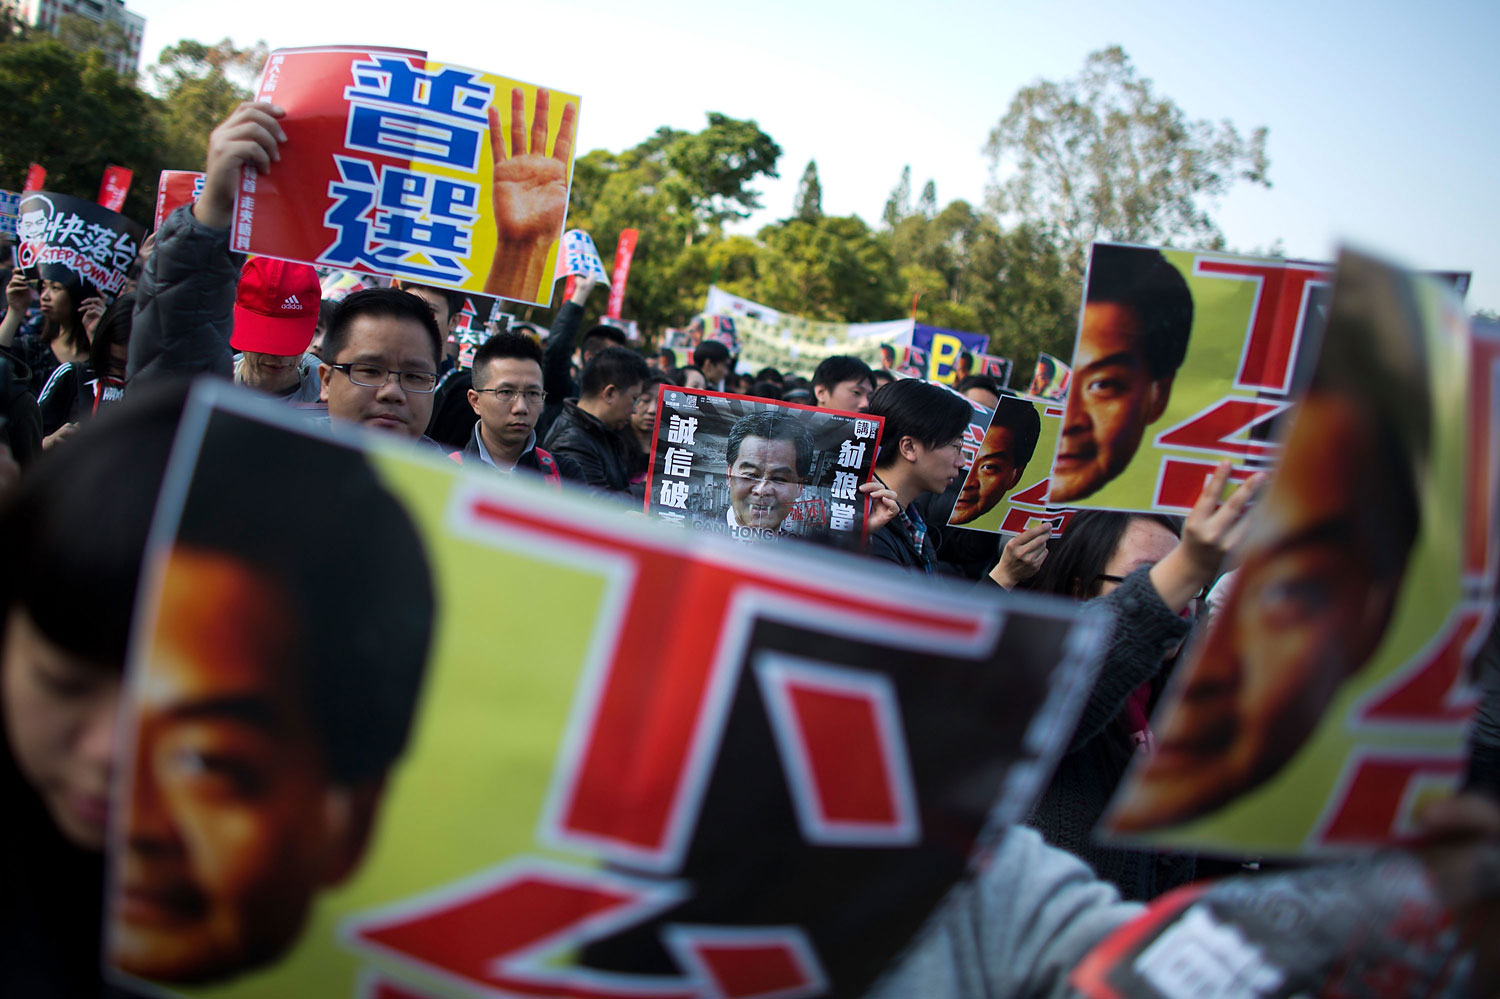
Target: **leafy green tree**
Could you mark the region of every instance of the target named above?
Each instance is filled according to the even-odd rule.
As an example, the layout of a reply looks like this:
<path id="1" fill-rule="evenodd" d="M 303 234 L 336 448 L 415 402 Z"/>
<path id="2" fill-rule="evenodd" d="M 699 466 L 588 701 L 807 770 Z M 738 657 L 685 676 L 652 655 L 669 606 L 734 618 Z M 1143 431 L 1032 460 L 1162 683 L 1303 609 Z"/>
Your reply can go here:
<path id="1" fill-rule="evenodd" d="M 882 213 L 882 221 L 889 227 L 893 227 L 903 218 L 910 214 L 911 174 L 910 165 L 903 167 L 899 182 L 893 190 L 886 203 Z"/>
<path id="2" fill-rule="evenodd" d="M 1222 236 L 1206 208 L 1238 180 L 1269 187 L 1265 128 L 1258 128 L 1245 139 L 1230 122 L 1191 121 L 1173 101 L 1156 93 L 1150 80 L 1140 76 L 1122 48 L 1115 46 L 1090 54 L 1079 76 L 1059 81 L 1040 80 L 1020 90 L 984 147 L 992 169 L 994 208 L 1032 226 L 1056 242 L 1071 272 L 1081 277 L 1087 243 L 1099 239 L 1214 247 L 1222 246 Z"/>
<path id="3" fill-rule="evenodd" d="M 924 186 L 918 200 L 916 212 L 924 217 L 931 218 L 937 214 L 937 198 L 934 180 L 929 179 Z"/>
<path id="4" fill-rule="evenodd" d="M 794 203 L 793 216 L 801 221 L 813 223 L 822 217 L 821 198 L 821 189 L 815 161 L 810 160 L 801 178 Z"/>
<path id="5" fill-rule="evenodd" d="M 245 49 L 236 48 L 228 38 L 212 45 L 186 39 L 163 50 L 147 75 L 163 101 L 163 153 L 173 169 L 201 169 L 204 164 L 209 133 L 240 103 L 252 97 L 251 84 L 269 54 L 266 44 L 261 41 Z"/>
<path id="6" fill-rule="evenodd" d="M 814 222 L 793 219 L 763 228 L 757 236 L 765 251 L 753 298 L 769 306 L 812 318 L 837 321 L 865 321 L 889 319 L 902 313 L 891 308 L 899 289 L 899 278 L 887 242 L 856 216 L 820 218 Z"/>

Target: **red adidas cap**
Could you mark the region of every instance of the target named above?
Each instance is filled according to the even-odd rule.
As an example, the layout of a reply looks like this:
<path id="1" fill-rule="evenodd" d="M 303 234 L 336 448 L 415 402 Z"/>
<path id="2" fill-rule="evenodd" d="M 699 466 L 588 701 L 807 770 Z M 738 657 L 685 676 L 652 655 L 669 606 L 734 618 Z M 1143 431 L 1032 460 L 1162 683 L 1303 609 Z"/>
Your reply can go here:
<path id="1" fill-rule="evenodd" d="M 318 320 L 321 300 L 319 280 L 312 266 L 257 256 L 247 262 L 242 269 L 233 316 L 233 328 L 229 344 L 236 350 L 285 356 L 300 355 L 310 346 Z"/>

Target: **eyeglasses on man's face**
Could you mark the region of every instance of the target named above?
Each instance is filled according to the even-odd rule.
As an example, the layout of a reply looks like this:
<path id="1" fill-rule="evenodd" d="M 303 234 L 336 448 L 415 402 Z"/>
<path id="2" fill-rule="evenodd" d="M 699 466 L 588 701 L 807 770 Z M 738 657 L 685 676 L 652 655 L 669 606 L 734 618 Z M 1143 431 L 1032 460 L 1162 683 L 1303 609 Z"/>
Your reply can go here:
<path id="1" fill-rule="evenodd" d="M 361 386 L 378 388 L 383 387 L 394 375 L 403 391 L 419 394 L 427 394 L 436 391 L 437 373 L 428 371 L 402 371 L 365 363 L 329 364 L 330 368 L 344 372 L 353 384 Z"/>
<path id="2" fill-rule="evenodd" d="M 512 405 L 519 397 L 529 406 L 538 406 L 545 402 L 546 394 L 544 390 L 536 389 L 515 389 L 507 387 L 493 387 L 491 388 L 475 388 L 476 392 L 494 395 L 498 402 L 505 406 Z"/>

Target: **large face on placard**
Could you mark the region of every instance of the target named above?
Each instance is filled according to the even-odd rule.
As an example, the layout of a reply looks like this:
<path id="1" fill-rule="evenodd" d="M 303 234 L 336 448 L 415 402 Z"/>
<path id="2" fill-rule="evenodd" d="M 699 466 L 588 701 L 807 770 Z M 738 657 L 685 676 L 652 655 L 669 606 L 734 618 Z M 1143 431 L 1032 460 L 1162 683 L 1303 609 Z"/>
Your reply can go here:
<path id="1" fill-rule="evenodd" d="M 769 440 L 763 437 L 747 436 L 742 442 L 729 468 L 731 505 L 736 522 L 741 526 L 774 531 L 781 527 L 803 487 L 803 481 L 798 472 L 797 448 L 794 441 L 785 439 Z"/>
<path id="2" fill-rule="evenodd" d="M 1169 402 L 1173 375 L 1153 377 L 1149 367 L 1143 326 L 1139 316 L 1128 306 L 1103 302 L 1086 304 L 1075 356 L 1072 383 L 1067 399 L 1059 446 L 1052 470 L 1050 502 L 1063 504 L 1090 496 L 1118 475 L 1134 457 L 1146 427 L 1159 418 Z"/>
<path id="3" fill-rule="evenodd" d="M 1364 666 L 1379 644 L 1391 616 L 1415 525 L 1370 498 L 1370 485 L 1396 479 L 1375 473 L 1390 461 L 1364 413 L 1338 396 L 1310 395 L 1299 413 L 1277 480 L 1264 499 L 1230 598 L 1217 616 L 1209 641 L 1183 679 L 1180 696 L 1159 725 L 1157 750 L 1142 772 L 1140 785 L 1116 813 L 1121 829 L 1135 830 L 1179 823 L 1204 814 L 1270 778 L 1298 752 L 1347 678 Z"/>
<path id="4" fill-rule="evenodd" d="M 982 448 L 971 469 L 955 504 L 950 522 L 954 524 L 967 524 L 995 507 L 1018 482 L 1025 468 L 1025 462 L 1020 460 L 1017 431 L 1009 427 L 992 424 L 985 436 Z"/>

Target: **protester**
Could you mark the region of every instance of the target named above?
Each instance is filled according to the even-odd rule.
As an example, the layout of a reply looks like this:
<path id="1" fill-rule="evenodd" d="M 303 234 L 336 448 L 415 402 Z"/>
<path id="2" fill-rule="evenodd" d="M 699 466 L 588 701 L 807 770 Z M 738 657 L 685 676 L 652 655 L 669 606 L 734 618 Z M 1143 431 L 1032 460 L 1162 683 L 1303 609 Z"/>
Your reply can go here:
<path id="1" fill-rule="evenodd" d="M 733 372 L 733 358 L 728 347 L 716 340 L 704 340 L 694 349 L 692 357 L 693 366 L 700 370 L 707 383 L 707 387 L 716 391 L 723 391 L 725 379 Z"/>
<path id="2" fill-rule="evenodd" d="M 955 385 L 955 390 L 987 409 L 996 409 L 1003 394 L 998 381 L 990 375 L 970 375 L 958 381 Z"/>
<path id="3" fill-rule="evenodd" d="M 708 380 L 703 371 L 695 366 L 689 365 L 680 369 L 682 387 L 692 389 L 705 389 L 709 387 Z"/>
<path id="4" fill-rule="evenodd" d="M 325 341 L 326 362 L 319 367 L 323 401 L 327 403 L 329 418 L 422 440 L 429 421 L 443 341 L 428 303 L 399 289 L 372 288 L 351 294 L 336 308 Z"/>
<path id="5" fill-rule="evenodd" d="M 0 443 L 5 446 L 11 463 L 21 467 L 27 466 L 43 449 L 42 419 L 36 397 L 29 388 L 30 370 L 22 358 L 7 348 L 0 347 Z M 19 468 L 12 470 L 8 464 L 5 470 L 19 472 Z"/>
<path id="6" fill-rule="evenodd" d="M 600 352 L 584 368 L 582 374 L 582 393 L 579 399 L 567 401 L 547 437 L 546 446 L 559 460 L 567 458 L 578 479 L 596 491 L 628 496 L 630 491 L 630 454 L 618 433 L 626 429 L 638 398 L 650 376 L 650 370 L 638 354 L 624 347 L 611 347 Z"/>
<path id="7" fill-rule="evenodd" d="M 82 363 L 87 360 L 90 346 L 89 329 L 105 309 L 104 299 L 90 294 L 82 284 L 42 280 L 41 311 L 44 321 L 42 329 L 35 335 L 18 336 L 32 296 L 32 290 L 23 270 L 15 269 L 6 288 L 8 309 L 0 325 L 0 346 L 13 349 L 31 371 L 30 388 L 38 397 L 55 368 L 66 363 Z"/>
<path id="8" fill-rule="evenodd" d="M 852 356 L 836 355 L 824 359 L 815 369 L 811 385 L 818 407 L 850 412 L 863 413 L 869 409 L 871 396 L 873 392 L 873 374 L 867 364 Z"/>
<path id="9" fill-rule="evenodd" d="M 542 350 L 529 336 L 507 332 L 494 335 L 476 350 L 473 363 L 475 383 L 468 391 L 468 401 L 478 419 L 473 423 L 469 445 L 452 456 L 461 462 L 474 460 L 507 475 L 517 468 L 533 471 L 555 486 L 560 482 L 559 464 L 549 452 L 536 446 L 535 425 L 542 411 L 546 393 L 542 389 Z"/>
<path id="10" fill-rule="evenodd" d="M 753 383 L 769 382 L 773 382 L 779 387 L 784 387 L 785 383 L 785 377 L 780 371 L 773 367 L 765 367 L 756 372 L 753 379 Z"/>
<path id="11" fill-rule="evenodd" d="M 399 281 L 392 284 L 424 300 L 433 311 L 438 328 L 444 339 L 444 352 L 439 368 L 439 379 L 426 435 L 446 448 L 455 449 L 464 447 L 472 431 L 473 411 L 468 402 L 468 392 L 472 384 L 472 372 L 457 365 L 461 347 L 455 335 L 466 296 L 462 292 L 429 286 L 410 281 Z"/>
<path id="12" fill-rule="evenodd" d="M 101 407 L 117 401 L 122 395 L 135 296 L 125 293 L 110 304 L 94 327 L 89 361 L 85 363 L 69 362 L 57 367 L 38 400 L 45 446 L 50 446 L 70 435 L 78 423 L 95 415 Z"/>
<path id="13" fill-rule="evenodd" d="M 932 575 L 937 570 L 937 547 L 933 535 L 936 529 L 926 523 L 912 503 L 926 493 L 942 493 L 956 477 L 963 474 L 962 438 L 973 412 L 967 402 L 945 388 L 910 378 L 884 387 L 870 400 L 869 413 L 885 419 L 875 477 L 894 492 L 901 511 L 892 521 L 870 535 L 869 554 Z"/>
<path id="14" fill-rule="evenodd" d="M 659 385 L 673 384 L 663 372 L 653 372 L 636 401 L 627 430 L 621 435 L 630 450 L 632 493 L 638 489 L 644 500 L 645 483 L 649 473 L 650 457 L 653 449 L 660 394 Z"/>
<path id="15" fill-rule="evenodd" d="M 578 397 L 580 390 L 572 375 L 574 343 L 583 316 L 584 306 L 596 282 L 588 277 L 577 277 L 572 295 L 562 305 L 554 317 L 546 344 L 543 363 L 544 387 L 548 400 L 536 427 L 540 439 L 546 439 L 554 422 L 561 413 L 566 400 Z M 600 337 L 591 342 L 586 338 L 580 349 L 585 366 L 600 351 L 612 345 L 614 338 Z"/>
<path id="16" fill-rule="evenodd" d="M 319 402 L 321 387 L 318 362 L 307 357 L 321 312 L 321 291 L 316 272 L 310 266 L 260 257 L 248 261 L 241 271 L 234 308 L 230 346 L 239 353 L 234 362 L 234 381 L 288 402 L 306 404 Z"/>
<path id="17" fill-rule="evenodd" d="M 648 365 L 662 372 L 671 372 L 677 368 L 677 359 L 675 351 L 667 347 L 661 347 L 648 361 Z"/>

